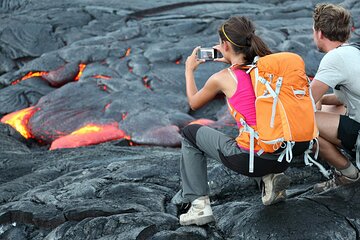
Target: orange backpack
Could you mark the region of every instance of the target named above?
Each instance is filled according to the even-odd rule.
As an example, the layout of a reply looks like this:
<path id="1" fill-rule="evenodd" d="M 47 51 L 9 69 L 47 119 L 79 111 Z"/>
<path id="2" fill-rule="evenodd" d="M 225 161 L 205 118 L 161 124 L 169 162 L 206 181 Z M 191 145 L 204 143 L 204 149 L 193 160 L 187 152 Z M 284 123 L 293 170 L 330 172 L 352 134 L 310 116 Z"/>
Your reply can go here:
<path id="1" fill-rule="evenodd" d="M 304 62 L 300 56 L 296 54 L 288 52 L 283 52 L 255 58 L 252 65 L 246 66 L 247 72 L 250 74 L 256 98 L 255 104 L 256 114 L 256 126 L 249 126 L 242 115 L 235 110 L 228 101 L 229 110 L 232 116 L 242 125 L 239 136 L 236 139 L 239 145 L 249 149 L 250 158 L 249 167 L 249 172 L 253 172 L 254 160 L 254 150 L 260 156 L 263 152 L 272 153 L 276 151 L 280 148 L 284 148 L 277 161 L 282 161 L 284 156 L 289 163 L 292 158 L 292 148 L 296 142 L 312 141 L 318 137 L 318 131 L 315 120 L 315 105 L 311 95 L 309 84 L 310 82 L 305 72 L 305 66 Z M 230 74 L 235 77 L 230 67 L 229 69 Z M 306 159 L 308 165 L 312 165 Z M 246 141 L 247 145 L 243 146 Z"/>

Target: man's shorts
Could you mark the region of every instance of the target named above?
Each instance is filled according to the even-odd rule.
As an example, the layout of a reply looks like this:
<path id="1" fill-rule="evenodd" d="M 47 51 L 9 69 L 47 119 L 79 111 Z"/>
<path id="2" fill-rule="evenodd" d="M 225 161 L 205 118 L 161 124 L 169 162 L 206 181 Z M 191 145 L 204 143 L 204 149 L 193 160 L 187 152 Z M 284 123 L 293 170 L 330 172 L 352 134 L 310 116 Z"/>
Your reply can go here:
<path id="1" fill-rule="evenodd" d="M 340 116 L 340 120 L 338 130 L 338 139 L 341 140 L 341 144 L 345 149 L 351 156 L 355 157 L 355 146 L 360 129 L 360 123 L 359 123 L 352 119 L 347 116 L 341 115 Z"/>

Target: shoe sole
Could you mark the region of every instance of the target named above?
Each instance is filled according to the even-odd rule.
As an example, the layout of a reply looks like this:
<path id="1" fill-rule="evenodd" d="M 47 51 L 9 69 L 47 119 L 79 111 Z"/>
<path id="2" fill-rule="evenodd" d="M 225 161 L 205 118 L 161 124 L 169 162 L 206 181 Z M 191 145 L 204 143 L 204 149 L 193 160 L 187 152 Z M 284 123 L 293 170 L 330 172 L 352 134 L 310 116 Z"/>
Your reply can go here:
<path id="1" fill-rule="evenodd" d="M 204 225 L 211 222 L 215 221 L 214 216 L 212 215 L 208 216 L 205 216 L 200 218 L 194 219 L 187 221 L 180 221 L 180 225 L 190 225 L 195 224 L 199 226 L 202 225 Z"/>
<path id="2" fill-rule="evenodd" d="M 290 178 L 285 175 L 276 175 L 273 180 L 273 183 L 274 187 L 273 192 L 276 193 L 274 199 L 272 199 L 266 202 L 263 202 L 264 205 L 272 205 L 279 202 L 285 201 L 287 196 L 286 195 L 286 190 L 290 185 Z"/>

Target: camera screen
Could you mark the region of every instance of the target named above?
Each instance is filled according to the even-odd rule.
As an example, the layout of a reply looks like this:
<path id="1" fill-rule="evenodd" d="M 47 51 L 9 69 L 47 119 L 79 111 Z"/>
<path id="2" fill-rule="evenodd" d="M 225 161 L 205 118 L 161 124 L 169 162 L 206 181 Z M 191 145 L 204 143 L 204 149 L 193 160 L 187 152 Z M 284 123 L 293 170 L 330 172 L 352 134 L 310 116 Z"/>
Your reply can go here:
<path id="1" fill-rule="evenodd" d="M 212 48 L 202 48 L 199 50 L 198 57 L 200 59 L 208 60 L 212 60 L 217 57 L 215 55 L 215 50 Z"/>

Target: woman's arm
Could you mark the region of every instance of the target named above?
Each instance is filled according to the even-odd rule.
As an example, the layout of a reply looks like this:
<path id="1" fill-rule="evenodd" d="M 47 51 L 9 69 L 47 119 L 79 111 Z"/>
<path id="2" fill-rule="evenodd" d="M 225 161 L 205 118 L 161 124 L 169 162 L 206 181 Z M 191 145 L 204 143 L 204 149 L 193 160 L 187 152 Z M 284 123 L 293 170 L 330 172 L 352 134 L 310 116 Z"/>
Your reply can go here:
<path id="1" fill-rule="evenodd" d="M 186 90 L 188 101 L 191 109 L 195 110 L 203 106 L 216 96 L 221 90 L 217 79 L 214 75 L 209 78 L 203 87 L 199 90 L 197 89 L 195 81 L 194 73 L 197 68 L 200 64 L 206 61 L 197 59 L 197 52 L 200 47 L 196 47 L 193 51 L 191 55 L 187 58 L 185 66 Z"/>

